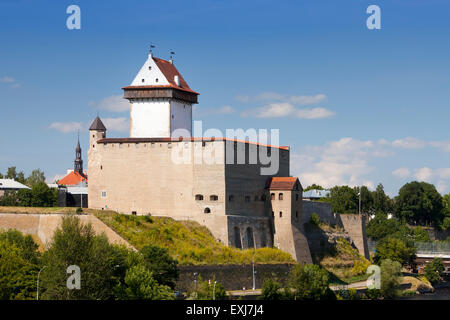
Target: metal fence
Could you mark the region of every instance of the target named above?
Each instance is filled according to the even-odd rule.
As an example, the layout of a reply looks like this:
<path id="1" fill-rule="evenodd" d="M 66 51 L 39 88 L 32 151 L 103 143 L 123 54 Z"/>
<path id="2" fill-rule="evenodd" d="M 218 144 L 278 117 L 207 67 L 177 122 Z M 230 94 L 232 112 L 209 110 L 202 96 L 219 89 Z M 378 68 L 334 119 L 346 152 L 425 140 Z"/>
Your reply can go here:
<path id="1" fill-rule="evenodd" d="M 443 242 L 414 242 L 417 253 L 426 254 L 424 253 L 437 254 L 450 254 L 450 242 L 447 241 Z"/>

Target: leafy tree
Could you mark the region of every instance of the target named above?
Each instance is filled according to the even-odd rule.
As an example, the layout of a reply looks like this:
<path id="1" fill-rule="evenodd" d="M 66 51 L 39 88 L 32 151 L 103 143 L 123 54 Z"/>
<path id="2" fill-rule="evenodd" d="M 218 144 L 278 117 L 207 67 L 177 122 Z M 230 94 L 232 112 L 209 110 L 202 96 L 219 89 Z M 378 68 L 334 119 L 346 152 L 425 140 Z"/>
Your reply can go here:
<path id="1" fill-rule="evenodd" d="M 443 217 L 442 222 L 439 227 L 444 230 L 450 228 L 450 193 L 449 193 L 443 196 Z"/>
<path id="2" fill-rule="evenodd" d="M 24 184 L 26 181 L 26 179 L 25 179 L 23 171 L 20 171 L 17 175 L 16 181 L 18 181 L 20 183 Z"/>
<path id="3" fill-rule="evenodd" d="M 166 248 L 162 248 L 158 246 L 148 245 L 143 247 L 140 251 L 143 255 L 146 267 L 152 272 L 153 276 L 157 282 L 161 284 L 166 285 L 173 289 L 175 288 L 175 282 L 178 278 L 178 274 L 177 261 L 170 256 L 169 252 Z"/>
<path id="4" fill-rule="evenodd" d="M 7 172 L 5 178 L 8 179 L 12 179 L 16 180 L 17 176 L 17 173 L 16 168 L 14 165 L 13 167 L 9 167 L 7 170 Z"/>
<path id="5" fill-rule="evenodd" d="M 48 207 L 55 206 L 57 202 L 57 191 L 58 190 L 49 188 L 45 182 L 39 182 L 33 186 L 31 192 L 32 195 L 31 204 L 34 207 Z"/>
<path id="6" fill-rule="evenodd" d="M 37 247 L 30 236 L 23 236 L 20 232 L 13 230 L 0 233 L 0 299 L 32 299 L 35 297 L 36 283 L 36 276 L 39 269 L 37 260 L 38 256 Z"/>
<path id="7" fill-rule="evenodd" d="M 110 299 L 115 297 L 115 288 L 118 284 L 124 272 L 120 264 L 125 260 L 123 252 L 116 250 L 114 246 L 110 245 L 105 235 L 97 236 L 94 232 L 91 224 L 83 225 L 78 216 L 63 216 L 61 226 L 55 232 L 50 247 L 43 255 L 43 265 L 47 267 L 41 272 L 41 281 L 43 289 L 42 297 L 45 299 L 54 299 L 58 300 L 73 299 Z M 66 287 L 67 275 L 66 270 L 69 265 L 76 265 L 80 268 L 81 274 L 81 289 L 70 290 Z"/>
<path id="8" fill-rule="evenodd" d="M 367 225 L 366 230 L 367 236 L 374 240 L 379 240 L 385 237 L 396 233 L 401 230 L 402 226 L 398 220 L 394 219 L 388 219 L 386 215 L 380 213 L 376 215 L 374 219 L 370 220 Z"/>
<path id="9" fill-rule="evenodd" d="M 17 205 L 19 206 L 23 206 L 28 207 L 32 206 L 32 199 L 33 197 L 32 190 L 28 189 L 21 189 L 17 191 Z"/>
<path id="10" fill-rule="evenodd" d="M 372 194 L 366 186 L 362 186 L 361 188 L 356 188 L 356 193 L 360 192 L 361 194 L 361 211 L 367 213 L 372 212 L 373 204 L 373 198 Z M 358 200 L 358 212 L 359 210 L 359 198 Z"/>
<path id="11" fill-rule="evenodd" d="M 395 213 L 398 218 L 403 219 L 409 223 L 417 225 L 425 225 L 438 224 L 443 218 L 443 201 L 441 196 L 433 185 L 425 182 L 420 182 L 414 181 L 404 185 L 399 191 L 399 195 L 396 199 Z"/>
<path id="12" fill-rule="evenodd" d="M 132 267 L 126 271 L 126 275 L 124 281 L 125 287 L 124 294 L 121 298 L 132 300 L 170 300 L 174 299 L 174 297 L 170 287 L 164 285 L 160 285 L 153 277 L 151 271 L 142 264 L 137 265 Z"/>
<path id="13" fill-rule="evenodd" d="M 393 261 L 389 259 L 381 260 L 380 270 L 381 268 L 381 294 L 384 298 L 391 299 L 396 298 L 397 294 L 398 287 L 400 283 L 401 268 L 401 264 L 397 261 Z"/>
<path id="14" fill-rule="evenodd" d="M 317 265 L 311 264 L 304 264 L 306 265 L 296 264 L 291 270 L 289 277 L 290 285 L 294 292 L 294 299 L 305 300 L 315 300 L 332 299 L 336 297 L 329 288 L 328 283 L 329 279 L 328 272 Z"/>
<path id="15" fill-rule="evenodd" d="M 31 187 L 39 183 L 41 183 L 45 182 L 45 177 L 44 172 L 39 169 L 36 169 L 32 171 L 31 175 L 27 177 L 26 182 L 27 185 Z"/>
<path id="16" fill-rule="evenodd" d="M 394 237 L 385 237 L 378 242 L 376 246 L 376 251 L 374 257 L 375 262 L 378 263 L 383 260 L 389 260 L 396 261 L 403 265 L 412 262 L 415 256 L 415 249 L 412 243 L 408 243 L 404 240 Z"/>
<path id="17" fill-rule="evenodd" d="M 305 192 L 311 190 L 325 190 L 322 186 L 315 184 L 313 184 L 307 187 L 303 190 Z"/>
<path id="18" fill-rule="evenodd" d="M 391 199 L 385 194 L 383 185 L 380 182 L 377 187 L 375 191 L 372 192 L 373 204 L 373 210 L 377 213 L 387 213 L 393 210 L 393 207 Z"/>
<path id="19" fill-rule="evenodd" d="M 413 233 L 414 241 L 418 241 L 425 242 L 431 241 L 431 240 L 427 231 L 419 226 L 413 229 Z"/>
<path id="20" fill-rule="evenodd" d="M 358 196 L 356 190 L 351 188 L 347 186 L 336 186 L 332 188 L 331 187 L 329 195 L 324 199 L 332 204 L 332 211 L 338 213 L 358 213 L 359 201 Z"/>
<path id="21" fill-rule="evenodd" d="M 425 271 L 425 277 L 429 280 L 431 284 L 435 284 L 438 283 L 443 280 L 443 278 L 445 271 L 445 267 L 443 263 L 441 258 L 436 258 L 431 262 L 426 264 L 424 271 Z"/>
<path id="22" fill-rule="evenodd" d="M 263 283 L 261 297 L 262 300 L 280 300 L 282 297 L 282 293 L 280 292 L 281 286 L 279 283 L 271 279 L 265 279 Z"/>
<path id="23" fill-rule="evenodd" d="M 2 173 L 0 173 L 0 179 L 3 179 L 4 177 Z"/>

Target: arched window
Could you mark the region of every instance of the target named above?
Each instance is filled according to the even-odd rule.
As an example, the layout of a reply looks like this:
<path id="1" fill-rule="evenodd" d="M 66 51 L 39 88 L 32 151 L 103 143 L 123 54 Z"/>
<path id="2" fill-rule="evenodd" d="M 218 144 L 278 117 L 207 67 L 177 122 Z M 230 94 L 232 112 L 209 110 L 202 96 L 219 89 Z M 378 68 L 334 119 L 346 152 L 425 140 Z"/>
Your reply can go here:
<path id="1" fill-rule="evenodd" d="M 237 227 L 234 227 L 234 237 L 235 247 L 240 249 L 242 248 L 241 239 L 240 231 L 239 227 L 235 226 Z"/>
<path id="2" fill-rule="evenodd" d="M 211 195 L 210 197 L 210 201 L 217 201 L 218 200 L 218 196 L 216 195 Z"/>
<path id="3" fill-rule="evenodd" d="M 279 200 L 283 200 L 283 193 L 279 193 L 278 198 Z"/>
<path id="4" fill-rule="evenodd" d="M 275 200 L 275 193 L 271 193 L 271 200 Z"/>
<path id="5" fill-rule="evenodd" d="M 210 208 L 206 207 L 204 210 L 204 213 L 211 213 L 211 212 Z"/>
<path id="6" fill-rule="evenodd" d="M 252 228 L 248 227 L 246 231 L 247 241 L 247 248 L 254 248 L 254 241 Z"/>
<path id="7" fill-rule="evenodd" d="M 195 200 L 201 201 L 202 199 L 203 201 L 203 195 L 199 194 L 195 195 Z"/>

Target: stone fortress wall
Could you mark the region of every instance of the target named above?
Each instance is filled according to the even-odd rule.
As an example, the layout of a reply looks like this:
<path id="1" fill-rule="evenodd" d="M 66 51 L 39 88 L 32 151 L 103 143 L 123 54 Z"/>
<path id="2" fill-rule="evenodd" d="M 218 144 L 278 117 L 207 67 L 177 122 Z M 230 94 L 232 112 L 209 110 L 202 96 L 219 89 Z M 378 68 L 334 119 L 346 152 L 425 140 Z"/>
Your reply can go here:
<path id="1" fill-rule="evenodd" d="M 60 227 L 64 214 L 31 214 L 9 213 L 0 213 L 0 229 L 6 230 L 11 229 L 16 229 L 24 234 L 37 235 L 41 241 L 45 246 L 49 245 L 52 239 L 54 233 L 57 228 Z M 97 234 L 105 233 L 109 241 L 109 242 L 133 248 L 130 244 L 100 220 L 92 215 L 77 215 L 83 224 L 91 223 L 94 230 Z"/>

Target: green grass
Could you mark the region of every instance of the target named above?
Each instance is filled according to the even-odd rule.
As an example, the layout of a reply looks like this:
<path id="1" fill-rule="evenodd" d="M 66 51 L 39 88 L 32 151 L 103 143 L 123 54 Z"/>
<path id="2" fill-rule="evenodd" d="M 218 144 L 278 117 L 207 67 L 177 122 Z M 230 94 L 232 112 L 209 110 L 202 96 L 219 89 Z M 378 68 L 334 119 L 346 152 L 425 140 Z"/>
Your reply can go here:
<path id="1" fill-rule="evenodd" d="M 88 210 L 114 230 L 121 236 L 138 249 L 146 245 L 157 245 L 168 249 L 171 256 L 177 259 L 181 265 L 224 264 L 250 264 L 254 258 L 255 263 L 293 263 L 294 261 L 290 254 L 274 248 L 266 248 L 242 250 L 225 246 L 215 239 L 207 228 L 195 222 L 189 221 L 176 221 L 171 218 L 143 216 L 136 216 L 120 214 L 110 211 L 104 211 Z"/>

